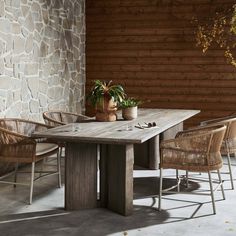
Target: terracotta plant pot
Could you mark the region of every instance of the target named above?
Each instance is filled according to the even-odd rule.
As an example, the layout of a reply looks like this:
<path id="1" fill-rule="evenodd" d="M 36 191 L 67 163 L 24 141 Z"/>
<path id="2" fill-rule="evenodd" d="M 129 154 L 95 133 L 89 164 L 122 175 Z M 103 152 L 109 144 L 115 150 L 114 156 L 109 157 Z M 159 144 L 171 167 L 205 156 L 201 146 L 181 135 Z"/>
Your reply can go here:
<path id="1" fill-rule="evenodd" d="M 131 120 L 137 118 L 137 106 L 133 107 L 122 108 L 122 117 L 126 120 Z"/>
<path id="2" fill-rule="evenodd" d="M 104 97 L 103 104 L 101 104 L 97 107 L 96 112 L 96 120 L 99 121 L 116 121 L 117 117 L 116 113 L 117 109 L 117 103 L 113 101 L 110 97 Z"/>
<path id="3" fill-rule="evenodd" d="M 97 111 L 96 114 L 96 119 L 97 121 L 108 122 L 116 121 L 117 117 L 115 112 L 108 112 L 110 113 L 106 112 L 101 112 Z"/>

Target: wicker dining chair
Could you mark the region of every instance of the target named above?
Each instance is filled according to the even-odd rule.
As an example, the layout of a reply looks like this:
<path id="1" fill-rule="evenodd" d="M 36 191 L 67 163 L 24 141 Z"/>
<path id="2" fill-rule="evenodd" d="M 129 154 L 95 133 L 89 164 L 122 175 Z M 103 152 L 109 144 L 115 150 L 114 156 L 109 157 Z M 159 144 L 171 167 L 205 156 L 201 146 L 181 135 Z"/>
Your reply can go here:
<path id="1" fill-rule="evenodd" d="M 224 125 L 227 127 L 223 141 L 221 148 L 221 154 L 227 157 L 227 162 L 229 171 L 227 172 L 230 176 L 231 188 L 234 189 L 233 173 L 232 172 L 231 158 L 230 155 L 236 153 L 236 115 L 234 115 L 232 116 L 222 117 L 220 118 L 209 120 L 201 122 L 200 126 L 211 125 L 216 125 L 214 124 Z"/>
<path id="2" fill-rule="evenodd" d="M 5 176 L 1 177 L 0 183 L 10 184 L 17 185 L 25 185 L 30 186 L 29 204 L 32 204 L 33 188 L 34 181 L 42 177 L 53 175 L 58 175 L 58 186 L 61 187 L 61 174 L 60 163 L 59 148 L 57 144 L 47 142 L 45 139 L 35 139 L 30 136 L 35 131 L 42 131 L 48 129 L 48 126 L 37 122 L 14 118 L 6 118 L 4 119 L 0 119 L 0 161 L 7 163 L 15 164 L 14 181 L 3 181 L 4 177 Z M 35 171 L 35 163 L 45 158 L 49 158 L 52 154 L 57 154 L 57 167 L 55 171 L 50 170 L 50 171 L 45 170 Z M 17 173 L 27 173 L 22 171 L 18 171 L 18 164 L 31 164 L 31 176 L 30 183 L 21 183 L 17 182 Z M 39 177 L 35 177 L 35 173 L 39 173 Z"/>
<path id="3" fill-rule="evenodd" d="M 46 124 L 54 127 L 57 126 L 64 125 L 70 123 L 74 123 L 79 122 L 81 121 L 90 119 L 90 117 L 80 114 L 72 113 L 61 111 L 47 111 L 43 112 L 43 117 Z"/>
<path id="4" fill-rule="evenodd" d="M 217 171 L 219 180 L 218 184 L 221 188 L 223 199 L 225 199 L 224 190 L 219 169 L 221 168 L 223 163 L 220 151 L 220 149 L 226 129 L 226 126 L 220 125 L 215 126 L 207 127 L 201 127 L 192 129 L 185 131 L 179 132 L 176 138 L 164 141 L 161 144 L 160 169 L 159 210 L 161 210 L 161 204 L 162 192 L 166 191 L 162 189 L 162 180 L 163 182 L 162 171 L 164 169 L 172 169 L 189 171 L 196 172 L 204 172 L 208 173 L 210 188 L 213 209 L 214 215 L 216 212 L 214 197 L 214 193 L 212 184 L 211 171 Z"/>

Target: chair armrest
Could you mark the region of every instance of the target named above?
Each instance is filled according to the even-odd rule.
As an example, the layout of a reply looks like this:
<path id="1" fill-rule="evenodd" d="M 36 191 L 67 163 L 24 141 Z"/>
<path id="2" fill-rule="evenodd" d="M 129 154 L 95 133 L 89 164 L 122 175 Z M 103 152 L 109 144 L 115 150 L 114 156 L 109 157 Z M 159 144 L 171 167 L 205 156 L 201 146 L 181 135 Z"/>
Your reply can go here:
<path id="1" fill-rule="evenodd" d="M 198 126 L 194 126 L 196 127 L 192 127 L 188 129 L 183 131 L 180 131 L 176 134 L 175 138 L 184 137 L 190 136 L 193 135 L 194 132 L 194 135 L 196 135 L 198 131 L 199 133 L 203 132 L 206 127 L 202 128 L 204 127 Z"/>
<path id="2" fill-rule="evenodd" d="M 176 134 L 176 138 L 183 137 L 185 137 L 193 135 L 203 135 L 203 134 L 205 135 L 215 129 L 220 128 L 226 125 L 222 124 L 208 124 L 210 125 L 200 126 L 192 127 L 192 128 L 182 131 L 181 131 Z"/>
<path id="3" fill-rule="evenodd" d="M 51 125 L 51 127 L 52 127 L 59 126 L 67 124 L 66 123 L 55 120 L 48 117 L 44 117 L 44 120 L 47 125 L 48 123 L 51 124 L 53 124 L 53 126 Z"/>
<path id="4" fill-rule="evenodd" d="M 233 115 L 232 115 L 224 117 L 217 118 L 204 121 L 200 122 L 200 126 L 203 126 L 211 124 L 220 122 L 226 120 L 230 119 L 235 118 L 235 114 Z"/>

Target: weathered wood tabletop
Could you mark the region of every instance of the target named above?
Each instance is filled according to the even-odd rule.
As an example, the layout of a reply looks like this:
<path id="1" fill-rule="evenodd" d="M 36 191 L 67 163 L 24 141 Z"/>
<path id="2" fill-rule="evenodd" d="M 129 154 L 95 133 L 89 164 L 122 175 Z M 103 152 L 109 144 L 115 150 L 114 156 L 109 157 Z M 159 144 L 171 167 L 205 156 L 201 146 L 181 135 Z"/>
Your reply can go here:
<path id="1" fill-rule="evenodd" d="M 138 109 L 138 118 L 134 120 L 127 121 L 120 118 L 120 113 L 118 116 L 118 120 L 114 122 L 98 122 L 92 119 L 83 121 L 79 123 L 75 123 L 57 127 L 48 130 L 43 132 L 37 132 L 32 135 L 35 137 L 42 137 L 53 138 L 74 142 L 72 141 L 79 142 L 77 141 L 93 143 L 120 144 L 126 144 L 130 143 L 135 144 L 142 143 L 153 137 L 191 117 L 200 112 L 199 110 L 191 110 L 169 109 Z M 151 122 L 151 123 L 155 122 L 157 126 L 154 127 L 141 129 L 134 126 L 139 126 L 139 124 L 142 126 Z"/>

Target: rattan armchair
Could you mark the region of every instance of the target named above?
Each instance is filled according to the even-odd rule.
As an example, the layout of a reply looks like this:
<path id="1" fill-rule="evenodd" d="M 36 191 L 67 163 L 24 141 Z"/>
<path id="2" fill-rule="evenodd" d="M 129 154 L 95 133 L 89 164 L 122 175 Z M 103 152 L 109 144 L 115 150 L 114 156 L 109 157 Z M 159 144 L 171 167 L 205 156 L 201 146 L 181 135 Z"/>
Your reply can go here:
<path id="1" fill-rule="evenodd" d="M 225 133 L 226 127 L 222 125 L 216 125 L 218 126 L 205 127 L 201 127 L 185 131 L 179 132 L 176 138 L 174 139 L 163 141 L 161 144 L 160 172 L 160 181 L 159 204 L 159 210 L 161 210 L 161 201 L 163 189 L 162 188 L 162 180 L 163 182 L 162 171 L 164 169 L 172 169 L 189 171 L 198 172 L 204 172 L 208 173 L 211 195 L 214 215 L 216 213 L 213 186 L 212 187 L 211 171 L 217 171 L 219 180 L 218 183 L 221 188 L 222 193 L 224 200 L 225 198 L 224 191 L 221 178 L 219 169 L 222 167 L 222 159 L 220 149 L 223 139 Z"/>
<path id="2" fill-rule="evenodd" d="M 61 188 L 61 177 L 60 162 L 59 149 L 57 144 L 47 142 L 45 139 L 34 139 L 29 136 L 35 131 L 42 131 L 49 128 L 47 125 L 31 121 L 21 119 L 9 118 L 5 119 L 0 119 L 0 161 L 7 163 L 11 163 L 15 164 L 14 181 L 4 181 L 2 180 L 4 176 L 1 179 L 0 183 L 10 184 L 17 185 L 26 185 L 30 186 L 30 192 L 29 203 L 32 204 L 33 188 L 33 182 L 41 177 L 52 175 L 58 175 L 58 184 Z M 42 171 L 44 170 L 36 171 L 35 168 L 35 163 L 39 161 L 49 157 L 54 154 L 57 154 L 57 167 L 55 171 Z M 17 182 L 17 173 L 22 173 L 18 169 L 18 164 L 23 164 L 31 164 L 31 176 L 30 183 L 21 183 Z M 35 178 L 35 173 L 39 173 L 39 176 Z"/>
<path id="3" fill-rule="evenodd" d="M 236 115 L 232 115 L 234 116 L 230 116 L 214 119 L 210 120 L 201 122 L 200 126 L 211 125 L 216 125 L 214 124 L 224 125 L 227 127 L 223 141 L 221 148 L 221 154 L 227 156 L 227 162 L 229 170 L 228 174 L 230 175 L 231 186 L 233 190 L 234 188 L 234 184 L 232 171 L 230 155 L 236 153 Z"/>
<path id="4" fill-rule="evenodd" d="M 89 119 L 90 119 L 90 117 L 80 114 L 66 112 L 60 111 L 45 111 L 47 112 L 43 112 L 43 117 L 46 124 L 54 127 L 57 126 L 64 125 L 70 123 L 74 123 Z"/>

